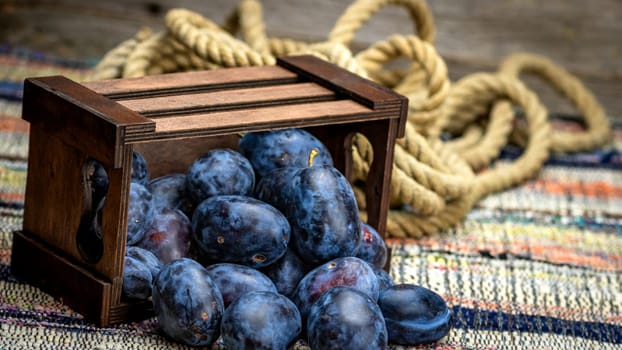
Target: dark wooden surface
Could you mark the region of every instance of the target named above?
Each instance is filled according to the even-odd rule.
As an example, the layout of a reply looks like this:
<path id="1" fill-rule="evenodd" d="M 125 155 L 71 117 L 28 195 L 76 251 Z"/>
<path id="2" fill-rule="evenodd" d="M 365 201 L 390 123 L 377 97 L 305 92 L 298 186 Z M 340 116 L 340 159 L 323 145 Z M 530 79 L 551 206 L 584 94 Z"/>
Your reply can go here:
<path id="1" fill-rule="evenodd" d="M 576 0 L 525 1 L 505 0 L 429 0 L 429 4 L 435 19 L 437 31 L 436 47 L 448 64 L 451 78 L 457 79 L 473 71 L 493 71 L 504 56 L 514 51 L 527 51 L 547 56 L 579 76 L 603 104 L 612 116 L 622 118 L 622 50 L 622 0 L 595 0 L 588 2 Z M 157 30 L 162 29 L 164 13 L 174 7 L 184 7 L 199 12 L 217 23 L 223 23 L 238 1 L 222 0 L 184 0 L 178 1 L 156 0 L 120 0 L 98 1 L 66 0 L 0 0 L 0 42 L 23 45 L 69 57 L 97 59 L 124 39 L 131 37 L 144 25 Z M 262 0 L 267 33 L 272 36 L 299 39 L 313 42 L 325 39 L 339 16 L 352 1 L 346 0 Z M 394 33 L 409 33 L 413 31 L 413 25 L 406 11 L 398 6 L 389 6 L 379 11 L 356 36 L 352 48 L 361 49 Z M 572 107 L 557 96 L 553 90 L 531 78 L 529 85 L 536 89 L 552 112 L 572 113 Z"/>

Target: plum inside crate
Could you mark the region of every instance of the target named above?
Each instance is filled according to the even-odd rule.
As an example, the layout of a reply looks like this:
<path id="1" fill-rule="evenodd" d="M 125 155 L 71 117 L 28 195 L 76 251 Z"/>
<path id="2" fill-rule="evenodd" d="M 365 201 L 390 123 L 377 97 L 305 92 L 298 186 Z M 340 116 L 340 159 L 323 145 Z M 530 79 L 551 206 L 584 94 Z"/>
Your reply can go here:
<path id="1" fill-rule="evenodd" d="M 121 294 L 132 156 L 134 150 L 141 152 L 149 163 L 152 178 L 169 173 L 186 171 L 191 162 L 209 149 L 220 147 L 237 148 L 240 133 L 297 127 L 310 131 L 328 147 L 338 169 L 351 179 L 351 139 L 355 132 L 365 135 L 373 146 L 374 157 L 366 183 L 368 221 L 384 238 L 389 201 L 389 191 L 394 141 L 404 133 L 407 103 L 406 98 L 365 79 L 311 56 L 280 57 L 276 66 L 233 68 L 208 71 L 177 73 L 129 79 L 120 79 L 80 84 L 59 76 L 26 79 L 24 89 L 23 118 L 30 123 L 30 144 L 23 230 L 14 234 L 11 268 L 13 274 L 58 298 L 91 321 L 101 326 L 138 319 L 149 315 L 150 303 L 125 300 Z M 101 216 L 101 251 L 98 257 L 85 257 L 77 245 L 81 218 L 91 207 L 83 179 L 91 159 L 103 164 L 110 182 Z"/>

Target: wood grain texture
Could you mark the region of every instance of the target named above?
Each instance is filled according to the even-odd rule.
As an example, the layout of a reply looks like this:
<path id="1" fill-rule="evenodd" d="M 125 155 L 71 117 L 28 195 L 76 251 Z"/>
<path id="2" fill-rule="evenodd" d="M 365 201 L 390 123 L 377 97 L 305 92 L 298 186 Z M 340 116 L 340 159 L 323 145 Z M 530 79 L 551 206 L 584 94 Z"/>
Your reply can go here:
<path id="1" fill-rule="evenodd" d="M 557 62 L 581 78 L 603 104 L 611 116 L 622 118 L 622 103 L 619 99 L 622 82 L 622 31 L 619 21 L 622 16 L 622 2 L 615 0 L 595 0 L 588 3 L 578 0 L 525 1 L 507 0 L 430 0 L 429 4 L 435 19 L 437 31 L 436 47 L 447 62 L 452 77 L 457 78 L 470 71 L 494 70 L 502 58 L 511 52 L 526 51 L 544 55 Z M 227 0 L 183 0 L 179 1 L 155 0 L 112 0 L 100 2 L 88 2 L 77 0 L 40 0 L 36 1 L 4 0 L 0 5 L 0 42 L 25 45 L 66 56 L 97 59 L 120 42 L 132 36 L 144 25 L 157 30 L 162 29 L 164 13 L 174 7 L 182 7 L 197 11 L 217 23 L 222 23 L 238 2 Z M 352 1 L 346 0 L 319 0 L 315 1 L 295 0 L 262 0 L 267 33 L 271 36 L 291 38 L 315 42 L 325 39 L 339 16 Z M 414 27 L 406 11 L 398 6 L 389 6 L 379 11 L 357 34 L 352 47 L 356 50 L 363 48 L 394 33 L 413 33 Z M 552 111 L 572 111 L 552 94 L 546 94 L 542 97 Z"/>
<path id="2" fill-rule="evenodd" d="M 267 130 L 271 128 L 282 128 L 288 125 L 304 124 L 313 125 L 325 124 L 328 117 L 333 122 L 345 123 L 349 120 L 359 119 L 357 115 L 364 114 L 369 115 L 369 119 L 373 118 L 373 111 L 355 102 L 347 100 L 288 105 L 220 112 L 205 114 L 176 115 L 171 117 L 157 118 L 155 133 L 150 138 L 167 137 L 171 134 L 195 135 L 214 135 L 241 132 L 248 130 Z"/>
<path id="3" fill-rule="evenodd" d="M 237 67 L 233 69 L 222 69 L 206 72 L 181 72 L 136 78 L 118 79 L 103 81 L 84 82 L 83 85 L 103 95 L 116 99 L 136 97 L 144 94 L 155 95 L 164 90 L 168 93 L 177 92 L 184 92 L 209 89 L 211 90 L 261 84 L 268 85 L 291 83 L 297 80 L 296 74 L 279 66 L 269 67 Z"/>
<path id="4" fill-rule="evenodd" d="M 99 325 L 110 322 L 108 310 L 111 306 L 110 290 L 111 286 L 110 282 L 103 279 L 76 263 L 57 254 L 46 245 L 24 232 L 15 232 L 13 240 L 11 270 L 12 274 L 27 282 L 44 289 L 54 297 L 72 300 L 72 307 L 75 311 L 85 315 L 88 320 Z"/>
<path id="5" fill-rule="evenodd" d="M 23 118 L 33 124 L 39 125 L 47 131 L 50 136 L 57 136 L 60 129 L 61 136 L 72 135 L 64 141 L 77 149 L 90 149 L 94 152 L 91 155 L 103 162 L 112 163 L 114 167 L 120 167 L 121 157 L 121 151 L 123 140 L 119 136 L 152 131 L 154 127 L 154 123 L 144 117 L 85 87 L 62 76 L 51 76 L 42 78 L 26 79 L 24 86 Z"/>
<path id="6" fill-rule="evenodd" d="M 252 104 L 268 105 L 298 102 L 308 100 L 328 100 L 335 99 L 335 93 L 314 83 L 301 83 L 251 88 L 218 90 L 218 91 L 174 95 L 122 100 L 117 103 L 148 117 L 175 113 L 176 110 L 193 111 L 239 108 Z"/>

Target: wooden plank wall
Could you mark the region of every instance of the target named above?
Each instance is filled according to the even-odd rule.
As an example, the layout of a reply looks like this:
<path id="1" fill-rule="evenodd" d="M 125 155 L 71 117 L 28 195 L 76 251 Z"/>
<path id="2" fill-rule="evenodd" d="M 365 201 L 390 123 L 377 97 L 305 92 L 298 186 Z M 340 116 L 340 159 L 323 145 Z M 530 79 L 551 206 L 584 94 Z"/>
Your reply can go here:
<path id="1" fill-rule="evenodd" d="M 452 79 L 457 79 L 473 71 L 493 71 L 504 56 L 514 51 L 525 51 L 546 55 L 581 78 L 603 104 L 612 117 L 622 118 L 622 0 L 593 0 L 589 2 L 578 0 L 428 0 L 434 16 L 437 30 L 436 47 L 448 64 Z M 228 14 L 232 12 L 238 1 L 226 0 L 118 0 L 96 1 L 70 0 L 0 0 L 0 42 L 26 46 L 57 53 L 62 56 L 97 59 L 121 41 L 133 35 L 144 25 L 161 31 L 165 14 L 171 7 L 183 7 L 199 12 L 217 23 L 222 23 Z M 262 0 L 268 35 L 316 42 L 325 39 L 338 17 L 351 2 L 350 0 Z M 406 10 L 397 6 L 388 6 L 377 13 L 356 36 L 353 49 L 361 49 L 394 33 L 412 33 L 413 26 Z M 537 91 L 553 112 L 572 113 L 572 107 L 556 95 L 553 90 L 533 78 L 527 82 Z"/>

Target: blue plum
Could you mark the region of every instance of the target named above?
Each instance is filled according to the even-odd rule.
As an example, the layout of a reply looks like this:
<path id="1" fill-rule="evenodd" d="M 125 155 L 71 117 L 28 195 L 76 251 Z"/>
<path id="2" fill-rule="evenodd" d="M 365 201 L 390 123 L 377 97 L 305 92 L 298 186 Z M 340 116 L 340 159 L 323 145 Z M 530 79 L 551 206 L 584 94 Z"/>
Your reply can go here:
<path id="1" fill-rule="evenodd" d="M 347 349 L 351 350 L 364 349 L 386 349 L 388 345 L 388 338 L 387 329 L 380 309 L 374 300 L 364 293 L 351 287 L 339 286 L 331 289 L 322 295 L 311 307 L 307 324 L 307 337 L 310 348 L 315 350 L 332 349 Z"/>
<path id="2" fill-rule="evenodd" d="M 349 286 L 361 291 L 370 297 L 374 301 L 378 299 L 379 293 L 379 287 L 377 279 L 372 267 L 367 263 L 360 259 L 355 257 L 344 257 L 335 259 L 317 267 L 305 275 L 296 288 L 293 294 L 293 300 L 300 310 L 303 320 L 305 320 L 313 303 L 325 292 L 336 286 Z"/>
<path id="3" fill-rule="evenodd" d="M 102 210 L 105 204 L 107 194 L 109 186 L 109 179 L 103 164 L 96 160 L 92 159 L 86 162 L 83 168 L 82 181 L 85 191 L 84 196 L 85 204 L 90 207 L 83 211 L 76 237 L 76 243 L 81 256 L 87 261 L 94 263 L 100 260 L 103 254 L 102 227 Z"/>
<path id="4" fill-rule="evenodd" d="M 370 225 L 366 223 L 361 223 L 362 239 L 360 244 L 356 252 L 355 256 L 360 258 L 365 261 L 366 261 L 376 268 L 383 269 L 388 259 L 388 250 L 385 242 L 378 232 Z"/>
<path id="5" fill-rule="evenodd" d="M 361 229 L 358 208 L 351 185 L 343 175 L 336 169 L 330 166 L 316 166 L 302 169 L 293 176 L 288 195 L 288 207 L 286 215 L 290 222 L 292 231 L 292 245 L 301 258 L 308 264 L 317 265 L 336 258 L 353 255 L 361 240 Z"/>
<path id="6" fill-rule="evenodd" d="M 218 287 L 222 296 L 225 308 L 226 308 L 235 300 L 246 293 L 254 291 L 264 291 L 277 292 L 275 285 L 268 277 L 258 270 L 244 265 L 225 263 L 218 263 L 206 267 L 207 272 Z"/>
<path id="7" fill-rule="evenodd" d="M 391 275 L 386 271 L 382 269 L 377 268 L 373 268 L 374 272 L 376 275 L 379 285 L 379 290 L 381 294 L 385 289 L 386 289 L 394 285 L 395 283 Z"/>
<path id="8" fill-rule="evenodd" d="M 258 268 L 271 264 L 285 254 L 288 245 L 290 234 L 290 226 L 284 215 L 276 209 L 268 204 L 251 197 L 236 195 L 224 195 L 211 197 L 205 200 L 196 208 L 192 218 L 193 236 L 200 254 L 206 259 L 216 262 L 227 262 L 240 264 Z"/>
<path id="9" fill-rule="evenodd" d="M 194 161 L 189 167 L 187 171 L 187 182 L 186 186 L 188 193 L 195 205 L 210 197 L 218 195 L 251 195 L 255 184 L 255 176 L 251 163 L 239 153 L 230 149 L 212 149 Z"/>
<path id="10" fill-rule="evenodd" d="M 124 260 L 123 280 L 122 291 L 125 296 L 134 299 L 146 300 L 151 294 L 151 287 L 153 279 L 153 275 L 149 268 L 137 259 L 131 256 L 126 256 Z"/>
<path id="11" fill-rule="evenodd" d="M 122 289 L 124 295 L 131 298 L 144 300 L 151 296 L 151 286 L 155 277 L 162 267 L 162 262 L 151 252 L 142 248 L 132 246 L 128 246 L 125 252 L 125 257 L 123 269 L 123 285 Z"/>
<path id="12" fill-rule="evenodd" d="M 153 280 L 162 267 L 162 263 L 154 254 L 147 250 L 133 246 L 127 246 L 124 263 L 122 292 L 126 296 L 132 298 L 146 300 L 151 294 L 152 284 Z"/>
<path id="13" fill-rule="evenodd" d="M 128 208 L 127 241 L 127 245 L 133 245 L 140 241 L 144 236 L 146 230 L 153 220 L 156 212 L 152 195 L 146 187 L 136 182 L 131 182 L 130 186 Z"/>
<path id="14" fill-rule="evenodd" d="M 155 178 L 150 181 L 147 186 L 153 196 L 156 208 L 167 207 L 175 209 L 179 209 L 183 212 L 190 217 L 193 209 L 192 202 L 187 193 L 186 186 L 186 174 L 180 173 L 172 173 Z"/>
<path id="15" fill-rule="evenodd" d="M 156 213 L 152 222 L 146 230 L 142 239 L 135 244 L 152 252 L 164 263 L 184 257 L 190 257 L 192 237 L 192 229 L 190 219 L 180 210 L 167 207 L 161 207 L 156 209 Z"/>
<path id="16" fill-rule="evenodd" d="M 290 167 L 276 169 L 260 179 L 255 188 L 255 197 L 273 206 L 285 214 L 288 206 L 288 199 L 289 187 L 291 184 L 293 176 L 302 168 Z"/>
<path id="17" fill-rule="evenodd" d="M 287 298 L 277 293 L 265 291 L 255 291 L 243 295 L 237 299 L 226 309 L 222 319 L 222 337 L 225 348 L 230 349 L 287 349 L 289 344 L 296 340 L 302 328 L 300 315 L 295 305 Z"/>
<path id="18" fill-rule="evenodd" d="M 95 205 L 95 203 L 100 203 L 105 197 L 107 193 L 109 186 L 109 179 L 106 171 L 104 167 L 100 162 L 93 160 L 91 164 L 92 164 L 92 172 L 90 178 L 90 187 L 92 191 L 92 201 Z"/>
<path id="19" fill-rule="evenodd" d="M 152 296 L 153 307 L 160 327 L 167 336 L 178 342 L 192 346 L 207 346 L 213 343 L 220 335 L 220 326 L 224 309 L 223 300 L 218 288 L 212 280 L 204 267 L 193 259 L 181 258 L 173 261 L 163 266 L 153 283 Z"/>
<path id="20" fill-rule="evenodd" d="M 268 265 L 260 270 L 275 284 L 276 288 L 279 293 L 291 298 L 295 289 L 299 282 L 311 268 L 301 260 L 293 250 L 287 249 L 285 255 L 272 264 Z"/>
<path id="21" fill-rule="evenodd" d="M 160 270 L 163 265 L 162 261 L 152 252 L 143 248 L 135 246 L 126 246 L 126 257 L 131 257 L 138 260 L 140 262 L 147 268 L 148 268 L 152 275 L 155 277 Z"/>
<path id="22" fill-rule="evenodd" d="M 132 159 L 131 181 L 136 182 L 146 186 L 149 181 L 150 174 L 149 169 L 148 163 L 142 155 L 142 154 L 136 151 L 133 150 Z"/>
<path id="23" fill-rule="evenodd" d="M 239 146 L 240 153 L 241 153 L 250 160 L 256 173 L 259 178 L 263 177 L 275 169 L 286 167 L 297 167 L 302 168 L 317 165 L 333 165 L 332 156 L 326 147 L 314 136 L 306 130 L 293 128 L 293 129 L 276 130 L 272 131 L 247 133 L 240 139 Z"/>
<path id="24" fill-rule="evenodd" d="M 384 316 L 391 343 L 407 345 L 417 345 L 430 343 L 440 340 L 451 330 L 451 312 L 443 298 L 436 293 L 424 287 L 411 284 L 397 284 L 387 289 L 381 293 L 378 302 Z"/>

